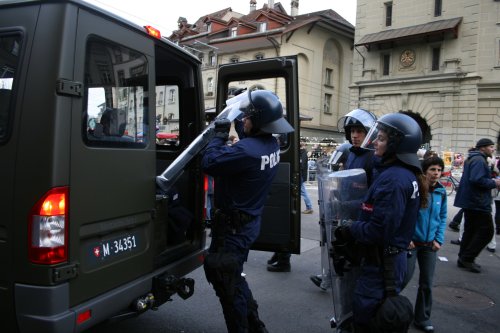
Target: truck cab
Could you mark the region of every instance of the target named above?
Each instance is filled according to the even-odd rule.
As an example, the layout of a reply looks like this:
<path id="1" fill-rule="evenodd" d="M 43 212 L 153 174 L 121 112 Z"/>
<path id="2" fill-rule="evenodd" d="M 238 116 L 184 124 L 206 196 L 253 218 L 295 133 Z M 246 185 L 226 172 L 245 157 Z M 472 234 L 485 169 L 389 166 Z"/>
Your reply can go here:
<path id="1" fill-rule="evenodd" d="M 196 154 L 183 167 L 174 184 L 166 192 L 156 185 L 156 177 L 172 164 L 206 127 L 200 60 L 164 38 L 153 27 L 141 27 L 83 1 L 5 1 L 0 4 L 0 184 L 0 208 L 3 214 L 0 220 L 0 284 L 0 317 L 5 326 L 17 332 L 81 332 L 109 318 L 139 314 L 162 305 L 175 294 L 187 299 L 194 291 L 195 281 L 185 276 L 202 265 L 209 239 L 206 227 L 204 175 L 200 166 L 200 154 Z M 252 90 L 261 87 L 275 91 L 286 107 L 286 118 L 297 131 L 281 138 L 280 171 L 273 185 L 264 214 L 261 235 L 254 248 L 258 250 L 300 252 L 300 183 L 298 163 L 299 120 L 298 116 L 297 61 L 293 56 L 220 66 L 216 114 L 222 110 L 235 84 Z"/>

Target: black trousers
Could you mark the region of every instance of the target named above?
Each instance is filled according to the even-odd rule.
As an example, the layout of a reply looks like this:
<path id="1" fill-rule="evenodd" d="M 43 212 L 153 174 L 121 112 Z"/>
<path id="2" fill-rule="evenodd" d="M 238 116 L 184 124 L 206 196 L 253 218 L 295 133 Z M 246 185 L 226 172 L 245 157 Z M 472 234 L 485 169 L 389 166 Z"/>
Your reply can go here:
<path id="1" fill-rule="evenodd" d="M 464 211 L 463 209 L 460 209 L 457 213 L 453 218 L 451 223 L 450 224 L 458 227 L 461 223 Z"/>
<path id="2" fill-rule="evenodd" d="M 458 255 L 461 260 L 465 262 L 473 262 L 484 248 L 491 240 L 494 234 L 493 222 L 491 213 L 476 210 L 464 209 L 464 231 L 460 246 L 460 250 Z"/>

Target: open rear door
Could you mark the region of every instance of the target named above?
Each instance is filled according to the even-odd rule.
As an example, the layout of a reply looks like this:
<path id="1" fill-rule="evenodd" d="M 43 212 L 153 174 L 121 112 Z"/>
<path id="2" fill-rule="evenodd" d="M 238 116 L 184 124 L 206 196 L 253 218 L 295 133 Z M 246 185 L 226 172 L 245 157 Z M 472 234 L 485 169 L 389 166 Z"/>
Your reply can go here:
<path id="1" fill-rule="evenodd" d="M 265 89 L 275 92 L 282 102 L 287 120 L 296 129 L 293 133 L 278 135 L 281 147 L 280 163 L 278 173 L 272 185 L 265 207 L 262 222 L 260 236 L 251 248 L 255 250 L 300 253 L 300 186 L 299 163 L 299 144 L 300 134 L 299 121 L 298 78 L 297 57 L 289 56 L 254 61 L 226 64 L 220 66 L 218 75 L 217 102 L 217 113 L 224 109 L 226 99 L 234 95 L 237 90 L 244 88 L 251 90 Z"/>

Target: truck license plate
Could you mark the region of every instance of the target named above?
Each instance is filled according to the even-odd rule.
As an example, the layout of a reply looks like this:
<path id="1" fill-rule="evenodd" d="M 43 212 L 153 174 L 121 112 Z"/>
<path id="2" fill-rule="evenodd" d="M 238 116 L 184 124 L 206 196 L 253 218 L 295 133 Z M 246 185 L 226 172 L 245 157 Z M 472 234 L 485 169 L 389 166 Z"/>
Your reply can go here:
<path id="1" fill-rule="evenodd" d="M 138 235 L 134 234 L 130 234 L 100 242 L 100 243 L 92 247 L 92 254 L 96 259 L 107 260 L 121 255 L 127 253 L 135 252 L 134 250 L 140 249 L 139 239 Z"/>

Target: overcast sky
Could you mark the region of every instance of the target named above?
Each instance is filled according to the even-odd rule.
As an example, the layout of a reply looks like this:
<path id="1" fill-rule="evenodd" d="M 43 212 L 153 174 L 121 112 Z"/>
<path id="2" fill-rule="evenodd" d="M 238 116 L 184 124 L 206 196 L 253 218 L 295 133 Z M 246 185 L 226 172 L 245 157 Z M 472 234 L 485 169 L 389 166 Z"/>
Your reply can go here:
<path id="1" fill-rule="evenodd" d="M 173 0 L 168 1 L 148 0 L 85 0 L 134 22 L 140 25 L 151 25 L 159 29 L 163 36 L 170 36 L 171 32 L 177 29 L 177 21 L 180 16 L 185 17 L 191 25 L 200 17 L 231 6 L 233 11 L 245 14 L 249 12 L 250 4 L 250 0 Z M 332 9 L 354 25 L 356 18 L 356 0 L 299 0 L 299 14 L 304 14 L 321 10 Z M 280 2 L 289 15 L 291 0 L 286 0 L 280 1 L 274 0 L 274 4 Z M 260 9 L 269 0 L 257 0 L 257 9 Z"/>

